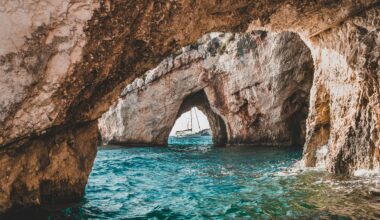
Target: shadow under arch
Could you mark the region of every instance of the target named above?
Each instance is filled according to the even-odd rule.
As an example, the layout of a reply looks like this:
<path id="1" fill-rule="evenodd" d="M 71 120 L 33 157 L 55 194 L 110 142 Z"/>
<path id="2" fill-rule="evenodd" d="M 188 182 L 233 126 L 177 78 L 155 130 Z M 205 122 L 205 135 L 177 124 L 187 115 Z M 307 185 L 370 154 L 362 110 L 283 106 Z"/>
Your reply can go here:
<path id="1" fill-rule="evenodd" d="M 173 127 L 176 120 L 184 113 L 190 111 L 192 107 L 196 107 L 205 114 L 209 122 L 212 135 L 212 140 L 214 145 L 218 146 L 222 146 L 226 145 L 227 141 L 227 130 L 226 125 L 223 119 L 211 109 L 210 103 L 204 90 L 201 90 L 197 92 L 189 95 L 185 97 L 179 109 L 175 119 L 171 127 Z"/>

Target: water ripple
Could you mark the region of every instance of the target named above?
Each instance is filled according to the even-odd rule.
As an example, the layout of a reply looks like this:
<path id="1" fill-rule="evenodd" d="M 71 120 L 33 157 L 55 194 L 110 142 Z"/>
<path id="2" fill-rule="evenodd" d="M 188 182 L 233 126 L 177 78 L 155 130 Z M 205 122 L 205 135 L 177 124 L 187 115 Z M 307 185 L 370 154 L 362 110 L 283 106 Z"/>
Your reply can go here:
<path id="1" fill-rule="evenodd" d="M 335 177 L 321 171 L 302 171 L 293 167 L 303 154 L 300 150 L 262 147 L 232 147 L 216 148 L 209 145 L 204 141 L 199 144 L 185 145 L 177 144 L 167 147 L 117 148 L 100 148 L 90 176 L 83 201 L 57 210 L 42 210 L 51 219 L 221 219 L 352 219 L 373 219 L 380 218 L 380 198 L 368 195 L 368 189 L 375 181 L 369 178 L 345 178 Z"/>

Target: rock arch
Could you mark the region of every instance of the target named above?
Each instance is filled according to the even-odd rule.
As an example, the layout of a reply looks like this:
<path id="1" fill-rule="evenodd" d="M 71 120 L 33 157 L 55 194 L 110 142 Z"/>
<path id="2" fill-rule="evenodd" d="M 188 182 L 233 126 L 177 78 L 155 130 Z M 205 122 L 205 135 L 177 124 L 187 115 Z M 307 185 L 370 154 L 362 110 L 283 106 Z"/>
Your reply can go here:
<path id="1" fill-rule="evenodd" d="M 304 142 L 309 93 L 313 78 L 313 64 L 310 51 L 296 33 L 286 32 L 278 34 L 261 31 L 256 31 L 248 34 L 214 33 L 205 36 L 198 41 L 196 46 L 191 45 L 185 48 L 178 55 L 167 58 L 160 65 L 144 74 L 144 78 L 138 78 L 126 87 L 119 100 L 99 121 L 99 125 L 104 141 L 111 144 L 166 144 L 168 135 L 177 117 L 192 106 L 197 106 L 204 110 L 210 121 L 216 143 L 229 144 L 237 144 L 291 146 L 297 145 L 302 146 Z"/>

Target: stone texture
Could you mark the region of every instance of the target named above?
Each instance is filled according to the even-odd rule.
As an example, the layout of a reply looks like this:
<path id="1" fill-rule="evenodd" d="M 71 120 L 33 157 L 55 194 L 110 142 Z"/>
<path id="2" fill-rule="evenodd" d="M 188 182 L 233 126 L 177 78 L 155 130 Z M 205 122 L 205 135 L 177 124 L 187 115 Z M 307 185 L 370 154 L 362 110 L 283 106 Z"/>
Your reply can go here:
<path id="1" fill-rule="evenodd" d="M 178 117 L 192 106 L 196 106 L 208 114 L 215 143 L 267 145 L 278 145 L 282 146 L 303 145 L 305 134 L 305 127 L 308 108 L 309 94 L 313 78 L 313 61 L 309 50 L 297 34 L 288 32 L 273 34 L 261 31 L 246 34 L 214 33 L 205 36 L 192 45 L 182 49 L 177 56 L 168 58 L 163 61 L 155 68 L 144 74 L 145 78 L 138 78 L 131 84 L 126 86 L 118 103 L 100 118 L 99 126 L 103 139 L 106 143 L 121 144 L 167 144 L 167 139 L 173 125 Z M 148 82 L 144 86 L 141 82 Z"/>
<path id="2" fill-rule="evenodd" d="M 0 122 L 3 129 L 11 131 L 4 133 L 0 139 L 2 145 L 6 139 L 19 137 L 37 129 L 51 126 L 62 106 L 50 100 L 55 92 L 59 90 L 65 78 L 73 73 L 75 64 L 82 60 L 82 52 L 87 40 L 84 29 L 95 8 L 99 7 L 97 1 L 70 2 L 69 0 L 41 1 L 11 1 L 3 0 L 0 4 L 0 26 L 2 30 L 0 34 L 0 85 Z"/>
<path id="3" fill-rule="evenodd" d="M 322 33 L 312 39 L 314 61 L 316 65 L 315 80 L 311 92 L 311 106 L 307 126 L 308 130 L 304 158 L 307 166 L 313 166 L 317 163 L 315 155 L 318 148 L 324 145 L 328 145 L 327 169 L 335 173 L 348 173 L 360 169 L 380 169 L 380 156 L 380 129 L 379 125 L 380 89 L 380 9 L 370 9 L 361 15 L 350 19 L 340 26 Z"/>
<path id="4" fill-rule="evenodd" d="M 249 0 L 219 1 L 202 0 L 188 1 L 184 0 L 161 2 L 145 0 L 126 1 L 122 0 L 79 1 L 63 0 L 0 0 L 0 118 L 0 152 L 30 146 L 38 140 L 38 147 L 50 147 L 43 134 L 54 130 L 71 131 L 100 117 L 116 100 L 124 87 L 178 49 L 194 42 L 205 33 L 213 31 L 250 31 L 258 28 L 281 32 L 288 30 L 298 33 L 311 49 L 317 71 L 315 76 L 325 88 L 330 100 L 330 112 L 343 111 L 331 113 L 329 141 L 329 156 L 332 160 L 329 170 L 333 172 L 349 173 L 358 168 L 379 168 L 379 162 L 379 87 L 378 62 L 379 0 L 324 0 L 310 1 L 306 0 L 254 1 Z M 358 89 L 338 96 L 322 80 L 341 76 L 336 86 L 349 89 L 353 87 Z M 315 83 L 311 93 L 311 113 L 313 115 L 317 91 L 319 87 Z M 314 152 L 319 146 L 306 147 L 305 158 L 314 157 Z M 311 116 L 308 125 L 307 139 L 313 139 L 313 120 Z M 7 196 L 1 196 L 0 204 L 12 204 Z M 347 69 L 336 69 L 338 57 L 343 66 L 347 62 Z M 2 185 L 6 191 L 13 186 L 13 181 Z M 28 157 L 29 151 L 18 150 L 20 156 Z M 340 114 L 344 117 L 342 122 L 334 118 Z M 24 197 L 12 201 L 32 201 Z M 343 78 L 352 71 L 354 78 Z M 0 174 L 3 179 L 5 170 L 1 169 Z M 5 210 L 8 206 L 2 206 L 0 212 Z M 23 172 L 24 177 L 28 176 L 30 172 Z M 59 59 L 65 61 L 57 65 Z M 335 129 L 342 125 L 341 131 Z M 75 192 L 81 189 L 71 188 Z"/>
<path id="5" fill-rule="evenodd" d="M 0 166 L 2 169 L 0 173 L 0 210 L 4 210 L 14 207 L 23 207 L 50 203 L 65 202 L 80 199 L 83 195 L 88 176 L 90 173 L 96 154 L 96 148 L 98 131 L 96 122 L 91 123 L 74 129 L 57 130 L 51 131 L 40 137 L 27 142 L 19 142 L 20 146 L 15 146 L 4 151 L 0 152 Z"/>

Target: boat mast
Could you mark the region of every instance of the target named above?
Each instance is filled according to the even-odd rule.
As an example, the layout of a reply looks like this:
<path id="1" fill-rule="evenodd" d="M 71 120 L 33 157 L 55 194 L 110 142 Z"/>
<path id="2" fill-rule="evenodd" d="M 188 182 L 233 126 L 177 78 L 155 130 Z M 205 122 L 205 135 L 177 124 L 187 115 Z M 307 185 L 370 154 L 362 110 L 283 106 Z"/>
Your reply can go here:
<path id="1" fill-rule="evenodd" d="M 186 130 L 189 130 L 191 128 L 190 125 L 190 120 L 189 119 L 191 118 L 187 118 L 187 121 Z"/>
<path id="2" fill-rule="evenodd" d="M 195 114 L 198 125 L 199 131 L 201 130 L 200 125 L 197 114 L 197 110 L 195 108 Z"/>
<path id="3" fill-rule="evenodd" d="M 190 120 L 190 127 L 192 132 L 193 132 L 192 121 L 192 107 L 190 111 L 190 117 L 191 115 Z"/>

